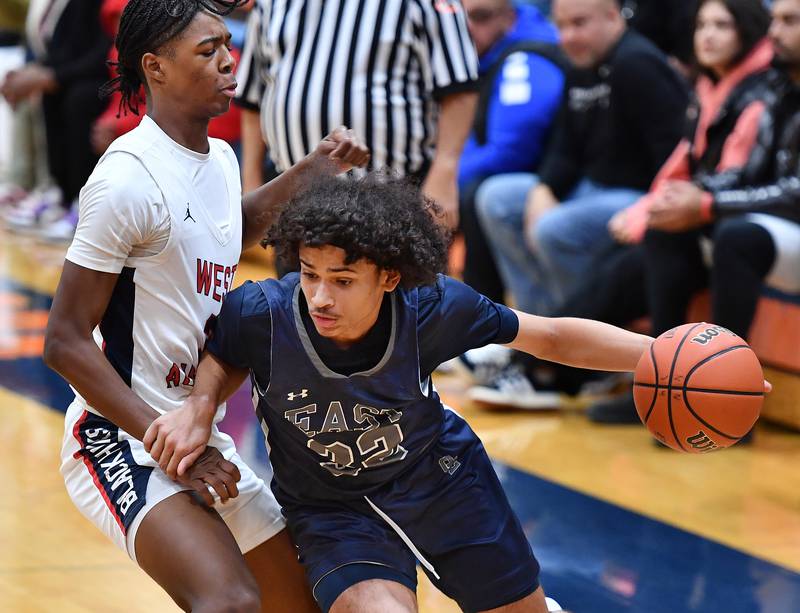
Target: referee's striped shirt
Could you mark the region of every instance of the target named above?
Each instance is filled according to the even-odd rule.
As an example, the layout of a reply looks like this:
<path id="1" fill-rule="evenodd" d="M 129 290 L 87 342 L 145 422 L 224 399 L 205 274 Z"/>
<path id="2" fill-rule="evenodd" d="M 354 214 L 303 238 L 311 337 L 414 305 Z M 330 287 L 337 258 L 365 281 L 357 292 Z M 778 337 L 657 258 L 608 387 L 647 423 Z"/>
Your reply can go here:
<path id="1" fill-rule="evenodd" d="M 305 156 L 328 133 L 342 124 L 354 129 L 372 150 L 372 168 L 388 166 L 403 176 L 423 173 L 433 156 L 439 100 L 450 93 L 476 89 L 478 63 L 460 0 L 257 0 L 249 21 L 247 38 L 237 74 L 238 85 L 237 102 L 242 106 L 261 110 L 261 127 L 272 158 L 279 170 L 284 170 Z"/>

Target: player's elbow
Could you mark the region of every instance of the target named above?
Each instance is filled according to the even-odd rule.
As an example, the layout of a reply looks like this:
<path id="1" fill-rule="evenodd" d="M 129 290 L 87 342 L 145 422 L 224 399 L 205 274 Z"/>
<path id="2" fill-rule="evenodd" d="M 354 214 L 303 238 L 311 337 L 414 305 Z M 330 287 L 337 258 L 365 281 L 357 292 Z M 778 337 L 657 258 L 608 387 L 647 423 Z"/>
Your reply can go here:
<path id="1" fill-rule="evenodd" d="M 60 372 L 63 365 L 67 359 L 68 352 L 72 342 L 63 327 L 51 322 L 47 329 L 44 342 L 43 357 L 44 363 L 50 368 L 58 372 Z"/>
<path id="2" fill-rule="evenodd" d="M 46 366 L 54 370 L 58 370 L 57 365 L 59 362 L 59 357 L 62 351 L 61 349 L 63 345 L 55 335 L 49 330 L 48 331 L 45 337 L 43 353 L 43 360 Z"/>

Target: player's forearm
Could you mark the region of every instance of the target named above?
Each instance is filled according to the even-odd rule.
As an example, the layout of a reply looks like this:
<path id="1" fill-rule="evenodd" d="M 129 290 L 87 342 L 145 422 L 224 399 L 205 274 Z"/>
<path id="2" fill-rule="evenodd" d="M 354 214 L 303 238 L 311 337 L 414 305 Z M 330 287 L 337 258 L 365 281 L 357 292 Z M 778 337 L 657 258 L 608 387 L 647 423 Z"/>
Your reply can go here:
<path id="1" fill-rule="evenodd" d="M 517 337 L 509 346 L 531 354 L 542 359 L 581 368 L 609 371 L 634 371 L 641 355 L 649 348 L 653 338 L 635 333 L 607 324 L 592 320 L 573 318 L 544 318 L 518 312 L 520 328 Z"/>
<path id="2" fill-rule="evenodd" d="M 44 358 L 46 364 L 61 375 L 76 389 L 92 408 L 132 436 L 141 440 L 146 430 L 159 413 L 140 398 L 125 384 L 91 337 L 84 338 L 60 334 L 56 331 L 49 331 L 46 342 Z"/>
<path id="3" fill-rule="evenodd" d="M 219 405 L 234 392 L 241 384 L 247 372 L 229 366 L 209 352 L 205 352 L 198 367 L 193 390 L 190 396 L 193 405 L 196 409 L 198 420 L 207 420 L 210 424 Z"/>
<path id="4" fill-rule="evenodd" d="M 292 198 L 298 195 L 302 186 L 307 179 L 314 165 L 312 160 L 308 156 L 268 183 L 243 196 L 243 214 L 245 222 L 245 229 L 243 237 L 243 248 L 247 248 L 259 242 L 264 236 L 267 230 L 277 219 L 281 211 Z"/>
<path id="5" fill-rule="evenodd" d="M 293 166 L 265 185 L 245 195 L 243 199 L 243 212 L 245 224 L 245 230 L 243 234 L 243 247 L 247 247 L 259 241 L 264 235 L 266 231 L 276 220 L 281 211 L 290 200 L 300 195 L 303 190 L 315 177 L 326 174 L 335 175 L 355 167 L 364 167 L 369 160 L 369 150 L 362 144 L 351 129 L 337 128 L 323 139 L 314 150 Z"/>
<path id="6" fill-rule="evenodd" d="M 438 122 L 435 154 L 431 168 L 432 172 L 448 172 L 456 173 L 463 148 L 472 126 L 478 95 L 472 92 L 464 92 L 449 95 L 442 99 Z"/>
<path id="7" fill-rule="evenodd" d="M 225 402 L 241 387 L 245 380 L 249 375 L 250 371 L 247 369 L 238 369 L 225 365 L 223 367 L 226 373 L 226 379 L 219 398 L 219 403 Z"/>

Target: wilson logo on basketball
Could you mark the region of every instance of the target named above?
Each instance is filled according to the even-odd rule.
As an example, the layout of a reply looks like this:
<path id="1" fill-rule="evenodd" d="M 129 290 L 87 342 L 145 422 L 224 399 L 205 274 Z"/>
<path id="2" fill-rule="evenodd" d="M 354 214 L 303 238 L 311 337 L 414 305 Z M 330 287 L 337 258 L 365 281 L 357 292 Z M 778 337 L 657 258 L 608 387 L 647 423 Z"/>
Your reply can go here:
<path id="1" fill-rule="evenodd" d="M 704 346 L 722 333 L 726 333 L 733 336 L 736 335 L 729 330 L 720 326 L 714 326 L 708 328 L 691 339 L 691 342 Z"/>
<path id="2" fill-rule="evenodd" d="M 708 437 L 702 429 L 696 434 L 687 438 L 686 441 L 690 446 L 702 453 L 710 452 L 718 448 L 715 442 Z"/>

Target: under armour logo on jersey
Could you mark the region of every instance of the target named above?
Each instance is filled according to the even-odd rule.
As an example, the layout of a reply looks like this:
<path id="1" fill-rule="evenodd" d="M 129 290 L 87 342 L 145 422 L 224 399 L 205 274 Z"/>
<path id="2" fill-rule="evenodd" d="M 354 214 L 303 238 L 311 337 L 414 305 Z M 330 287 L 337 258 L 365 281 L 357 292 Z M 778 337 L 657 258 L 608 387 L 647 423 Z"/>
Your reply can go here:
<path id="1" fill-rule="evenodd" d="M 190 219 L 196 224 L 196 220 L 192 217 L 190 210 L 190 205 L 187 201 L 187 206 L 186 215 L 183 221 L 186 221 Z"/>
<path id="2" fill-rule="evenodd" d="M 293 392 L 288 393 L 287 396 L 287 400 L 292 401 L 298 398 L 304 399 L 305 398 L 309 395 L 307 389 L 302 389 L 301 391 L 297 393 Z"/>
<path id="3" fill-rule="evenodd" d="M 453 475 L 458 469 L 462 464 L 456 459 L 458 458 L 448 455 L 440 458 L 439 463 L 441 469 L 446 473 Z"/>

